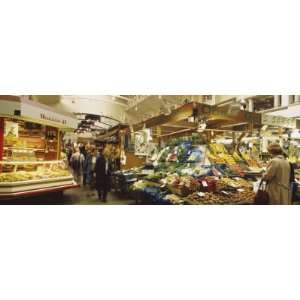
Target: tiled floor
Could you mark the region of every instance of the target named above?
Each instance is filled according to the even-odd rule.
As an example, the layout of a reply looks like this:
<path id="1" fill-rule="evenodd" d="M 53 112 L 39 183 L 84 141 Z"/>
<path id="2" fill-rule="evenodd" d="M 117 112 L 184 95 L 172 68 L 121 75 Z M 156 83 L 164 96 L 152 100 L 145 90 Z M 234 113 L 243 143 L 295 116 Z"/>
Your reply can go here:
<path id="1" fill-rule="evenodd" d="M 42 195 L 38 197 L 32 198 L 24 198 L 24 199 L 0 201 L 0 205 L 19 205 L 23 204 L 30 205 L 38 205 L 42 204 L 45 205 L 69 205 L 73 204 L 86 205 L 122 205 L 135 204 L 135 201 L 115 193 L 109 193 L 107 199 L 106 203 L 101 202 L 98 198 L 96 190 L 92 190 L 85 188 L 79 187 L 81 188 L 72 189 L 64 191 L 62 198 L 54 194 Z"/>
<path id="2" fill-rule="evenodd" d="M 71 204 L 93 204 L 118 205 L 135 204 L 134 200 L 127 199 L 127 198 L 115 193 L 109 193 L 107 198 L 107 202 L 105 203 L 104 203 L 99 200 L 98 201 L 98 196 L 96 190 L 91 190 L 87 188 L 78 188 L 80 189 L 76 189 L 65 191 L 63 201 L 68 203 Z"/>

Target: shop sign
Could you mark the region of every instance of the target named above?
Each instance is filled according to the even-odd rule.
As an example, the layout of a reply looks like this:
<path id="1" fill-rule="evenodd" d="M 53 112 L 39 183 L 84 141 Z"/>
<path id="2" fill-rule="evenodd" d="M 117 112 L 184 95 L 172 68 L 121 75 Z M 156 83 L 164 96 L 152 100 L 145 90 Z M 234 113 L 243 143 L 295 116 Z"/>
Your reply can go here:
<path id="1" fill-rule="evenodd" d="M 52 116 L 50 116 L 44 113 L 40 113 L 40 117 L 41 119 L 53 122 L 60 123 L 64 125 L 68 124 L 67 123 L 66 119 L 60 119 L 56 117 Z"/>
<path id="2" fill-rule="evenodd" d="M 34 119 L 51 122 L 52 123 L 57 124 L 58 127 L 77 128 L 77 124 L 78 122 L 76 118 L 72 118 L 71 116 L 64 115 L 51 110 L 47 110 L 47 107 L 43 107 L 37 106 L 28 102 L 22 101 L 21 104 L 21 116 L 28 117 Z"/>
<path id="3" fill-rule="evenodd" d="M 1 110 L 0 113 L 2 115 L 20 116 L 38 120 L 41 121 L 47 121 L 57 125 L 59 127 L 72 128 L 77 129 L 78 120 L 74 117 L 70 116 L 57 112 L 53 111 L 45 105 L 37 104 L 31 101 L 26 99 L 26 97 L 22 97 L 19 99 L 14 100 L 10 99 L 0 99 Z"/>

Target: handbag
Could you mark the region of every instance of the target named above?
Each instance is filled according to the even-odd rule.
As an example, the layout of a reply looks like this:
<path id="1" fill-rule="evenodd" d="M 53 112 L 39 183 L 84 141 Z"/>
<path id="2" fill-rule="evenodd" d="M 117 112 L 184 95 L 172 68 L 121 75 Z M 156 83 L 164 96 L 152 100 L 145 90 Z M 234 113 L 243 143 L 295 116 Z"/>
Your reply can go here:
<path id="1" fill-rule="evenodd" d="M 269 196 L 267 192 L 266 191 L 266 187 L 264 187 L 263 183 L 263 179 L 260 183 L 259 187 L 254 199 L 254 204 L 257 205 L 268 205 L 270 202 Z"/>

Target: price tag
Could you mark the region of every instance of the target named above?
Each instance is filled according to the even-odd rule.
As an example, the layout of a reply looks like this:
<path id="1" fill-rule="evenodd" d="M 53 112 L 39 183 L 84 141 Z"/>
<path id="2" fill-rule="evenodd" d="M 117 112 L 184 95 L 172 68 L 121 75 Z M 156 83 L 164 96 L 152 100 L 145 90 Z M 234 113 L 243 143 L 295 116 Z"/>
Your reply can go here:
<path id="1" fill-rule="evenodd" d="M 225 191 L 221 191 L 222 193 L 226 195 L 231 195 L 229 193 Z"/>
<path id="2" fill-rule="evenodd" d="M 204 179 L 202 182 L 203 187 L 208 187 L 208 185 L 206 181 Z"/>
<path id="3" fill-rule="evenodd" d="M 198 192 L 197 195 L 201 197 L 204 197 L 205 195 L 206 194 L 202 192 Z"/>

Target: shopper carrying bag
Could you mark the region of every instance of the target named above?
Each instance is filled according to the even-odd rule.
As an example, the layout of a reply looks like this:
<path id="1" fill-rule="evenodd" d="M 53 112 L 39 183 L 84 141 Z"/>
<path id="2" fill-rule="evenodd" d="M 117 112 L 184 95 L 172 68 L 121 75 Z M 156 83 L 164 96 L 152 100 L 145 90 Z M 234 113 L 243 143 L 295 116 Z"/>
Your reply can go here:
<path id="1" fill-rule="evenodd" d="M 291 200 L 290 193 L 291 195 L 290 180 L 291 168 L 289 163 L 285 156 L 283 151 L 279 144 L 273 144 L 268 145 L 268 152 L 271 154 L 272 158 L 269 163 L 265 174 L 262 179 L 267 182 L 266 191 L 269 196 L 269 204 L 274 205 L 287 205 L 291 203 L 290 198 Z"/>
<path id="2" fill-rule="evenodd" d="M 266 191 L 266 187 L 267 183 L 262 180 L 261 181 L 259 185 L 258 190 L 255 197 L 254 202 L 255 205 L 266 205 L 270 204 L 270 201 L 268 192 Z"/>

